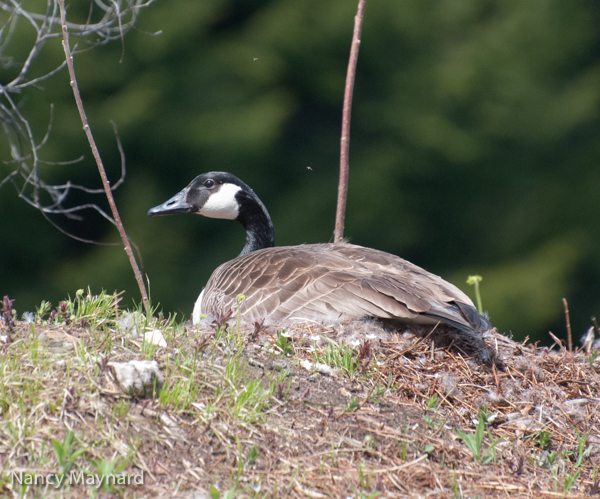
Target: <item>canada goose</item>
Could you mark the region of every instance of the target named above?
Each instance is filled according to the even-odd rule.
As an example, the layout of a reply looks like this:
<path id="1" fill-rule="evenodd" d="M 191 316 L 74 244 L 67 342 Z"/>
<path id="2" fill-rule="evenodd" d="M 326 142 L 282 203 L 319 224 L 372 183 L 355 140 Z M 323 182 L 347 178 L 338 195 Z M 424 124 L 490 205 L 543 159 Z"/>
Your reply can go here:
<path id="1" fill-rule="evenodd" d="M 489 321 L 477 312 L 471 300 L 455 286 L 409 262 L 386 252 L 347 243 L 309 244 L 296 246 L 274 247 L 274 228 L 267 209 L 251 188 L 231 173 L 209 172 L 198 176 L 183 190 L 164 203 L 149 210 L 148 216 L 190 213 L 212 218 L 238 220 L 246 229 L 246 243 L 238 257 L 221 265 L 215 270 L 196 302 L 193 313 L 193 324 L 199 323 L 200 315 L 237 309 L 237 296 L 244 295 L 240 311 L 245 321 L 265 320 L 277 323 L 283 321 L 357 319 L 370 317 L 386 321 L 427 325 L 446 324 L 459 335 L 482 360 L 489 361 L 494 354 L 487 349 L 481 335 L 492 327 Z"/>

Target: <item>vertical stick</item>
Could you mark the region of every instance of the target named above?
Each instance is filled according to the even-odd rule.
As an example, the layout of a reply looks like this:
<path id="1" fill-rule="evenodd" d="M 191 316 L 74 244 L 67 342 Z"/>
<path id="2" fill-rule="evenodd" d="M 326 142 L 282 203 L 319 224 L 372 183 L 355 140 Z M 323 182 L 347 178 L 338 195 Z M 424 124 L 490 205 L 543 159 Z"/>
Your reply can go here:
<path id="1" fill-rule="evenodd" d="M 361 42 L 360 38 L 362 29 L 366 0 L 359 0 L 357 13 L 355 17 L 354 29 L 347 72 L 344 96 L 343 108 L 341 141 L 340 164 L 340 171 L 334 237 L 334 242 L 341 242 L 343 238 L 344 222 L 348 186 L 349 164 L 349 139 L 351 116 L 352 96 L 356 72 L 356 68 L 360 44 Z"/>
<path id="2" fill-rule="evenodd" d="M 572 334 L 570 321 L 570 317 L 568 305 L 566 298 L 562 298 L 564 306 L 566 319 L 567 335 L 568 348 L 569 352 L 572 352 Z"/>
<path id="3" fill-rule="evenodd" d="M 123 243 L 137 282 L 139 287 L 140 292 L 145 310 L 148 312 L 149 306 L 148 298 L 141 273 L 136 261 L 128 238 L 119 215 L 108 179 L 97 147 L 91 131 L 83 105 L 76 78 L 73 62 L 73 58 L 69 47 L 64 0 L 58 0 L 60 10 L 63 39 L 62 43 L 64 50 L 68 69 L 70 77 L 70 81 L 81 120 L 100 174 L 109 205 Z"/>

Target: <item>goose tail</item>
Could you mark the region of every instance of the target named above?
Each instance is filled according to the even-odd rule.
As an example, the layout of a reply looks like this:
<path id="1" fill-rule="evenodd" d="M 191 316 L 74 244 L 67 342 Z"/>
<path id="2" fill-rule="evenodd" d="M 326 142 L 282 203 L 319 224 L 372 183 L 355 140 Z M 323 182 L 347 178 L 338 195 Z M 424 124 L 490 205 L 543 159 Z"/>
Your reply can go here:
<path id="1" fill-rule="evenodd" d="M 447 346 L 451 345 L 468 355 L 471 355 L 489 366 L 494 365 L 498 368 L 503 368 L 502 364 L 498 358 L 496 350 L 488 345 L 484 338 L 484 334 L 492 330 L 493 326 L 485 315 L 481 314 L 472 306 L 461 302 L 456 301 L 448 304 L 443 317 L 435 314 L 426 314 L 432 318 L 438 320 L 442 323 L 432 334 L 432 338 L 439 346 Z"/>

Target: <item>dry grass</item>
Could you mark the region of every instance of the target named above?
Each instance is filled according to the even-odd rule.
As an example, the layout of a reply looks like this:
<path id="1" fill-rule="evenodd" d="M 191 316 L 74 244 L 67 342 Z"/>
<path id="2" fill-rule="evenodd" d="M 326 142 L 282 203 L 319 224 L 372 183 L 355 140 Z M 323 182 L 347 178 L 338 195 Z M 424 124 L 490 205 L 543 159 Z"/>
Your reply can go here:
<path id="1" fill-rule="evenodd" d="M 441 350 L 409 333 L 389 335 L 372 324 L 290 328 L 284 337 L 274 328 L 239 327 L 235 318 L 219 327 L 196 328 L 160 317 L 146 320 L 139 312 L 123 315 L 116 296 L 79 294 L 49 321 L 46 310 L 40 310 L 34 323 L 16 322 L 13 332 L 0 325 L 0 414 L 0 497 L 334 497 L 585 497 L 598 494 L 600 437 L 598 429 L 599 361 L 590 353 L 542 349 L 516 343 L 496 334 L 488 338 L 504 358 L 505 371 L 489 368 L 462 357 L 459 352 Z M 164 387 L 152 400 L 135 400 L 120 391 L 107 362 L 156 359 L 166 379 Z M 13 473 L 46 474 L 59 473 L 126 473 L 137 477 L 143 472 L 144 483 L 92 485 L 18 485 Z M 143 329 L 161 329 L 169 347 L 163 348 L 141 341 Z M 341 340 L 362 335 L 361 345 L 351 348 Z M 365 335 L 374 336 L 365 346 Z"/>

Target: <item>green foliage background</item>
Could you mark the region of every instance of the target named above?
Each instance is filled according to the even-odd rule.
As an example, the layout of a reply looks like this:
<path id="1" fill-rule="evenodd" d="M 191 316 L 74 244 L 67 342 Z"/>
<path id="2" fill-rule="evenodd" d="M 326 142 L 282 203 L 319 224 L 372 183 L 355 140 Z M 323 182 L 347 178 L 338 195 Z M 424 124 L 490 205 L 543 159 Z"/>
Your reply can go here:
<path id="1" fill-rule="evenodd" d="M 564 332 L 563 295 L 569 299 L 575 332 L 580 335 L 590 324 L 589 317 L 600 312 L 600 224 L 598 213 L 600 138 L 600 7 L 597 2 L 576 0 L 371 0 L 367 5 L 355 92 L 352 124 L 350 185 L 345 234 L 353 242 L 395 253 L 438 274 L 472 294 L 465 282 L 467 274 L 482 274 L 483 305 L 499 330 L 548 342 L 547 331 Z M 332 238 L 338 169 L 340 120 L 344 81 L 356 0 L 159 0 L 142 13 L 137 30 L 126 35 L 123 48 L 118 42 L 78 54 L 74 61 L 88 116 L 113 182 L 121 169 L 110 120 L 116 122 L 127 157 L 127 182 L 117 192 L 117 202 L 130 237 L 139 248 L 155 304 L 187 315 L 213 268 L 238 254 L 245 238 L 238 224 L 189 216 L 148 219 L 145 211 L 176 193 L 199 173 L 214 170 L 231 171 L 251 185 L 272 212 L 278 245 L 325 242 Z M 127 304 L 140 299 L 122 247 L 84 245 L 63 236 L 5 185 L 0 192 L 0 294 L 15 298 L 18 311 L 31 310 L 44 299 L 56 302 L 79 288 L 127 290 Z M 65 69 L 38 89 L 22 95 L 19 105 L 41 139 L 48 124 L 51 102 L 56 108 L 49 142 L 40 153 L 47 161 L 67 161 L 84 154 L 84 162 L 69 166 L 46 165 L 43 174 L 47 180 L 80 182 L 99 188 L 100 181 L 80 124 Z M 116 230 L 91 213 L 83 222 L 54 219 L 77 235 L 107 242 L 119 242 Z M 60 40 L 46 47 L 33 72 L 41 75 L 62 60 Z M 19 59 L 33 34 L 23 22 L 3 52 Z M 68 16 L 85 16 L 88 9 L 73 4 Z M 11 69 L 0 66 L 0 84 L 10 80 Z M 4 138 L 0 138 L 0 159 L 10 159 Z M 0 165 L 2 178 L 12 170 L 6 162 Z M 71 204 L 91 201 L 74 194 Z M 93 201 L 106 206 L 100 195 Z"/>

